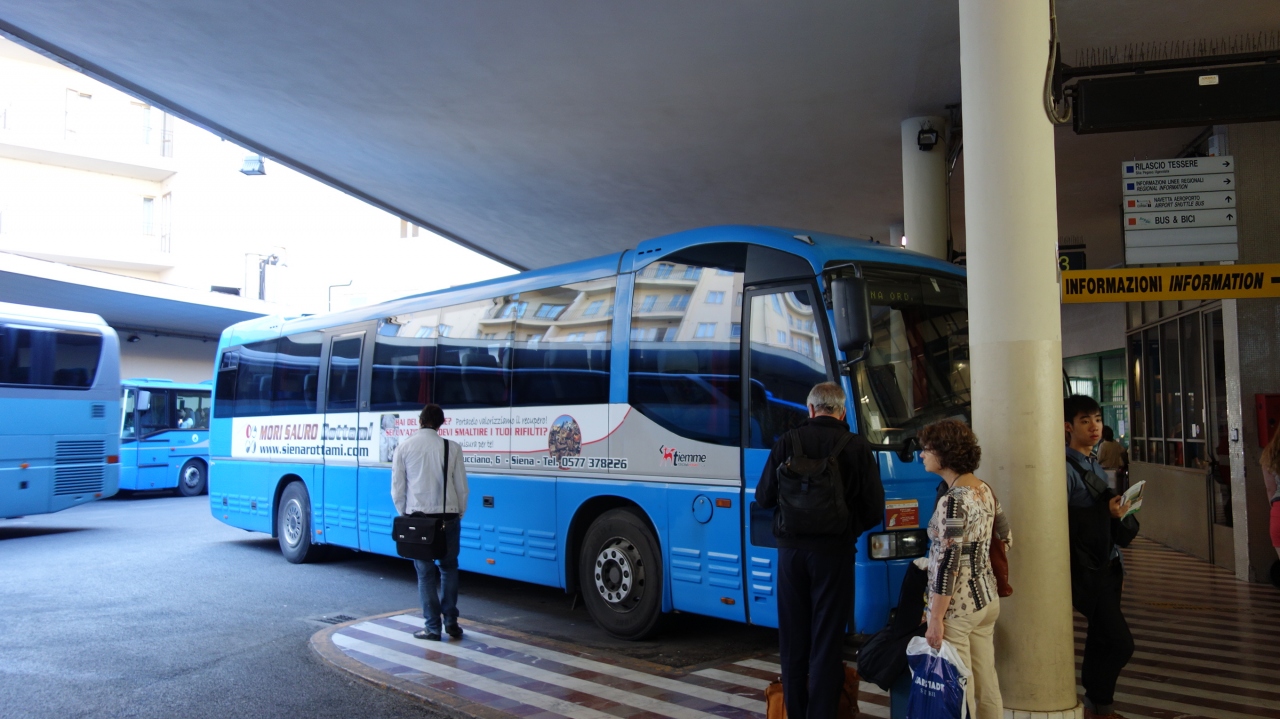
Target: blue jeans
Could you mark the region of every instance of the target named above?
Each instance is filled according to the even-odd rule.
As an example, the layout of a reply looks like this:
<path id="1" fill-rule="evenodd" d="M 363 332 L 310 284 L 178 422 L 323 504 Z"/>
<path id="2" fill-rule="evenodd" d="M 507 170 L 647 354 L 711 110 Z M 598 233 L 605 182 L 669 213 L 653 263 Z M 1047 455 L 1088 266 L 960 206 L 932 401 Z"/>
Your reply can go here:
<path id="1" fill-rule="evenodd" d="M 444 558 L 434 561 L 414 560 L 418 581 L 419 596 L 424 618 L 424 627 L 429 633 L 441 634 L 441 615 L 446 624 L 456 624 L 458 617 L 457 603 L 458 585 L 458 563 L 460 532 L 460 520 L 454 519 L 445 521 L 444 540 L 447 544 Z"/>

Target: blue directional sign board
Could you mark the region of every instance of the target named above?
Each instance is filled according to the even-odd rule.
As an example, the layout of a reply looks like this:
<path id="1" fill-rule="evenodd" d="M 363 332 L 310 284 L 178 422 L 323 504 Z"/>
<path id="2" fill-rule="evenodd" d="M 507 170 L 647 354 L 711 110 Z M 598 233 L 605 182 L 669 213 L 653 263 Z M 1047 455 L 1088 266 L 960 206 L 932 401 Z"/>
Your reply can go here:
<path id="1" fill-rule="evenodd" d="M 1238 216 L 1234 158 L 1229 156 L 1122 161 L 1123 220 L 1127 265 L 1185 262 L 1238 260 L 1237 228 Z"/>

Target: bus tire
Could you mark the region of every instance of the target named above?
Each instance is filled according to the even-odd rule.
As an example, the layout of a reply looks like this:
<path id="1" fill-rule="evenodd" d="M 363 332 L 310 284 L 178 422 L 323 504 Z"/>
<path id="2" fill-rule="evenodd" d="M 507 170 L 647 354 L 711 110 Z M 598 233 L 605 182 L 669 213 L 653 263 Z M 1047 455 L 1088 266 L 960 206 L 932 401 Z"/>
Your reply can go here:
<path id="1" fill-rule="evenodd" d="M 311 513 L 308 493 L 304 483 L 300 481 L 295 481 L 288 484 L 282 493 L 277 514 L 277 537 L 282 554 L 288 562 L 298 564 L 308 562 L 317 554 L 316 549 L 311 540 Z"/>
<path id="2" fill-rule="evenodd" d="M 178 495 L 186 497 L 198 496 L 207 492 L 207 469 L 204 463 L 196 459 L 191 459 L 184 464 L 179 473 L 179 480 L 176 490 Z"/>
<path id="3" fill-rule="evenodd" d="M 612 509 L 594 520 L 586 532 L 581 546 L 579 562 L 579 582 L 584 601 L 594 621 L 609 634 L 620 639 L 639 640 L 653 634 L 661 614 L 662 572 L 659 546 L 646 522 L 630 509 Z"/>

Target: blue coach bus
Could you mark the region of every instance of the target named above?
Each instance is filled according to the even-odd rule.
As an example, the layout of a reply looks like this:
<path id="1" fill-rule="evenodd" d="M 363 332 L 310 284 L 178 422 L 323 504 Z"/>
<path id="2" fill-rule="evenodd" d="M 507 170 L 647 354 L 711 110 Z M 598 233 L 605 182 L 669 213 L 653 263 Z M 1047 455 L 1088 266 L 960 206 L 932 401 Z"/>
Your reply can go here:
<path id="1" fill-rule="evenodd" d="M 275 534 L 288 561 L 305 562 L 319 543 L 393 555 L 390 462 L 397 443 L 416 429 L 416 413 L 429 401 L 447 409 L 441 434 L 461 443 L 471 484 L 471 503 L 462 526 L 462 569 L 580 591 L 595 621 L 616 637 L 639 638 L 651 632 L 661 613 L 675 610 L 776 627 L 776 550 L 770 530 L 771 513 L 753 504 L 754 489 L 774 440 L 805 417 L 809 387 L 827 379 L 844 384 L 851 425 L 876 446 L 889 501 L 884 524 L 859 541 L 855 622 L 860 632 L 884 625 L 909 559 L 923 554 L 937 479 L 923 470 L 914 433 L 928 421 L 969 415 L 966 291 L 960 267 L 868 241 L 765 227 L 726 226 L 689 231 L 643 242 L 634 250 L 324 316 L 256 319 L 227 328 L 220 341 L 212 423 L 210 502 L 215 517 L 236 527 Z"/>
<path id="2" fill-rule="evenodd" d="M 0 303 L 0 519 L 54 512 L 116 494 L 118 477 L 119 345 L 115 332 L 97 315 L 12 304 Z"/>
<path id="3" fill-rule="evenodd" d="M 209 433 L 212 382 L 193 384 L 153 378 L 134 378 L 123 381 L 120 441 L 120 490 L 174 489 L 179 496 L 197 496 L 207 491 Z"/>

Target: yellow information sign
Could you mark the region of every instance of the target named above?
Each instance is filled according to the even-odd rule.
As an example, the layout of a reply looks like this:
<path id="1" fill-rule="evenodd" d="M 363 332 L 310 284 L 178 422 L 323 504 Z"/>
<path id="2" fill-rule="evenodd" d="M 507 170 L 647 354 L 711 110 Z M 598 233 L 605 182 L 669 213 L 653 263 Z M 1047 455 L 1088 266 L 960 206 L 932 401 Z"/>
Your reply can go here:
<path id="1" fill-rule="evenodd" d="M 1061 272 L 1062 303 L 1099 303 L 1168 300 L 1200 300 L 1280 297 L 1280 264 L 1257 264 L 1253 265 L 1227 265 L 1068 271 Z"/>

